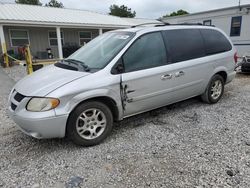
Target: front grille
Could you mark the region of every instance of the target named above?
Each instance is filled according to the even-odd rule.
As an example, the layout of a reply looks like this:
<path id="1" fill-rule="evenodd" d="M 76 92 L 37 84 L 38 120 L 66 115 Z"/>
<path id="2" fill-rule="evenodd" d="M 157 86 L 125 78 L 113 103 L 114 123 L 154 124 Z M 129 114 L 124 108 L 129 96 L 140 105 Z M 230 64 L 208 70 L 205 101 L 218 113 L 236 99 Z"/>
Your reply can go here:
<path id="1" fill-rule="evenodd" d="M 14 90 L 11 97 L 11 102 L 10 106 L 13 111 L 15 111 L 19 104 L 26 96 L 25 96 L 20 93 L 19 93 L 15 90 Z"/>
<path id="2" fill-rule="evenodd" d="M 15 110 L 17 107 L 18 106 L 13 103 L 11 103 L 11 108 L 14 112 Z"/>
<path id="3" fill-rule="evenodd" d="M 25 97 L 25 96 L 17 92 L 15 96 L 14 95 L 14 99 L 18 102 L 21 102 Z"/>

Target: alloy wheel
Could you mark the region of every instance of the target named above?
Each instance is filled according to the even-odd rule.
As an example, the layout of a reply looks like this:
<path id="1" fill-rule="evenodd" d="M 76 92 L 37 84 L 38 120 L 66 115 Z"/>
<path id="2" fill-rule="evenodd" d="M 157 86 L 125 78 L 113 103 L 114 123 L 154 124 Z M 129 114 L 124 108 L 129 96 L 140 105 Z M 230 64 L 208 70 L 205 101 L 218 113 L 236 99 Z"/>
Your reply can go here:
<path id="1" fill-rule="evenodd" d="M 211 88 L 211 97 L 215 100 L 219 98 L 221 96 L 223 87 L 222 84 L 223 83 L 219 80 L 216 80 L 213 84 Z"/>
<path id="2" fill-rule="evenodd" d="M 87 140 L 91 140 L 96 138 L 100 136 L 104 131 L 106 127 L 107 122 L 105 114 L 100 110 L 95 108 L 90 109 L 86 110 L 78 117 L 78 118 L 76 122 L 76 128 L 78 135 Z"/>

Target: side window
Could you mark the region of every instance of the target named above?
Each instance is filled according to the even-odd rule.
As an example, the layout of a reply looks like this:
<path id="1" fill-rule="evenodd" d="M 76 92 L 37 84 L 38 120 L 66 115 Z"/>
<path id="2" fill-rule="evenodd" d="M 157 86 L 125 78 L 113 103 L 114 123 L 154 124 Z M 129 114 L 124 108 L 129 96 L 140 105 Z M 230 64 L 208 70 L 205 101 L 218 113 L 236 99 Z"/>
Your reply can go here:
<path id="1" fill-rule="evenodd" d="M 231 29 L 230 36 L 240 36 L 241 30 L 242 16 L 237 16 L 239 17 L 233 17 L 231 23 Z"/>
<path id="2" fill-rule="evenodd" d="M 170 58 L 171 63 L 175 63 L 192 59 L 199 58 L 205 56 L 204 42 L 201 35 L 199 30 L 197 29 L 180 29 L 176 30 L 169 30 L 165 31 L 165 33 L 167 40 L 167 44 L 169 52 L 171 59 Z"/>
<path id="3" fill-rule="evenodd" d="M 18 46 L 22 46 L 28 44 L 29 44 L 29 38 L 28 31 L 26 30 L 22 30 L 12 29 L 14 30 L 10 30 L 10 34 L 11 44 L 12 47 Z"/>
<path id="4" fill-rule="evenodd" d="M 166 51 L 162 36 L 160 32 L 155 32 L 157 33 L 152 33 L 144 35 L 135 41 L 128 50 L 123 56 L 123 60 L 125 71 L 126 72 L 128 72 L 140 70 L 165 65 L 167 61 Z"/>
<path id="5" fill-rule="evenodd" d="M 86 31 L 80 31 L 79 34 L 79 39 L 80 43 L 79 41 L 80 46 L 83 46 L 92 40 L 92 32 Z"/>
<path id="6" fill-rule="evenodd" d="M 48 35 L 49 37 L 49 45 L 52 46 L 57 46 L 58 45 L 57 42 L 57 35 L 56 31 L 49 31 Z M 61 38 L 62 46 L 64 43 L 64 36 L 62 31 L 61 33 Z"/>
<path id="7" fill-rule="evenodd" d="M 206 48 L 206 53 L 207 55 L 211 55 L 223 52 L 229 51 L 233 48 L 232 47 L 230 43 L 226 37 L 220 32 L 216 30 L 202 29 L 201 30 L 202 36 L 203 36 Z"/>

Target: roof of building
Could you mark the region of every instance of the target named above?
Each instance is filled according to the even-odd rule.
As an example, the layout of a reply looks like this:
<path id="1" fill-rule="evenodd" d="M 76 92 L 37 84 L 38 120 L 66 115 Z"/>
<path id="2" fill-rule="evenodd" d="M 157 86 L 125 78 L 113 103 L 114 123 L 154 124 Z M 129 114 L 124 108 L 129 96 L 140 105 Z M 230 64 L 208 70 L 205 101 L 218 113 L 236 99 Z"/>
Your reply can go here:
<path id="1" fill-rule="evenodd" d="M 211 10 L 200 12 L 193 13 L 184 15 L 177 16 L 167 17 L 163 20 L 174 19 L 183 17 L 187 17 L 197 15 L 210 13 L 224 11 L 235 9 L 242 8 L 250 8 L 250 4 L 243 4 L 245 5 L 237 6 L 228 7 L 217 9 Z"/>
<path id="2" fill-rule="evenodd" d="M 151 22 L 156 22 L 156 20 L 144 19 L 120 18 L 120 17 L 108 15 L 90 11 L 75 9 L 59 8 L 31 5 L 3 3 L 0 3 L 0 23 L 13 24 L 51 25 L 66 26 L 78 26 L 97 27 L 95 26 L 102 27 L 110 28 L 128 27 L 134 25 Z"/>

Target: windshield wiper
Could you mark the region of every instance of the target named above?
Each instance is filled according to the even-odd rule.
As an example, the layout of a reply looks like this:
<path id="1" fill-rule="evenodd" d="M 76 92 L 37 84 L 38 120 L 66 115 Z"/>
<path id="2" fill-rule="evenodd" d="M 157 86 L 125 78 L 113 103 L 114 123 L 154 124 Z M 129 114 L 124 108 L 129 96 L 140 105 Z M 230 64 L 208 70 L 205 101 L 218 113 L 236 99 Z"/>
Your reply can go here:
<path id="1" fill-rule="evenodd" d="M 73 59 L 66 59 L 63 61 L 71 63 L 75 65 L 80 66 L 87 72 L 91 70 L 90 69 L 88 66 L 89 65 L 87 65 L 83 62 L 79 60 Z"/>

